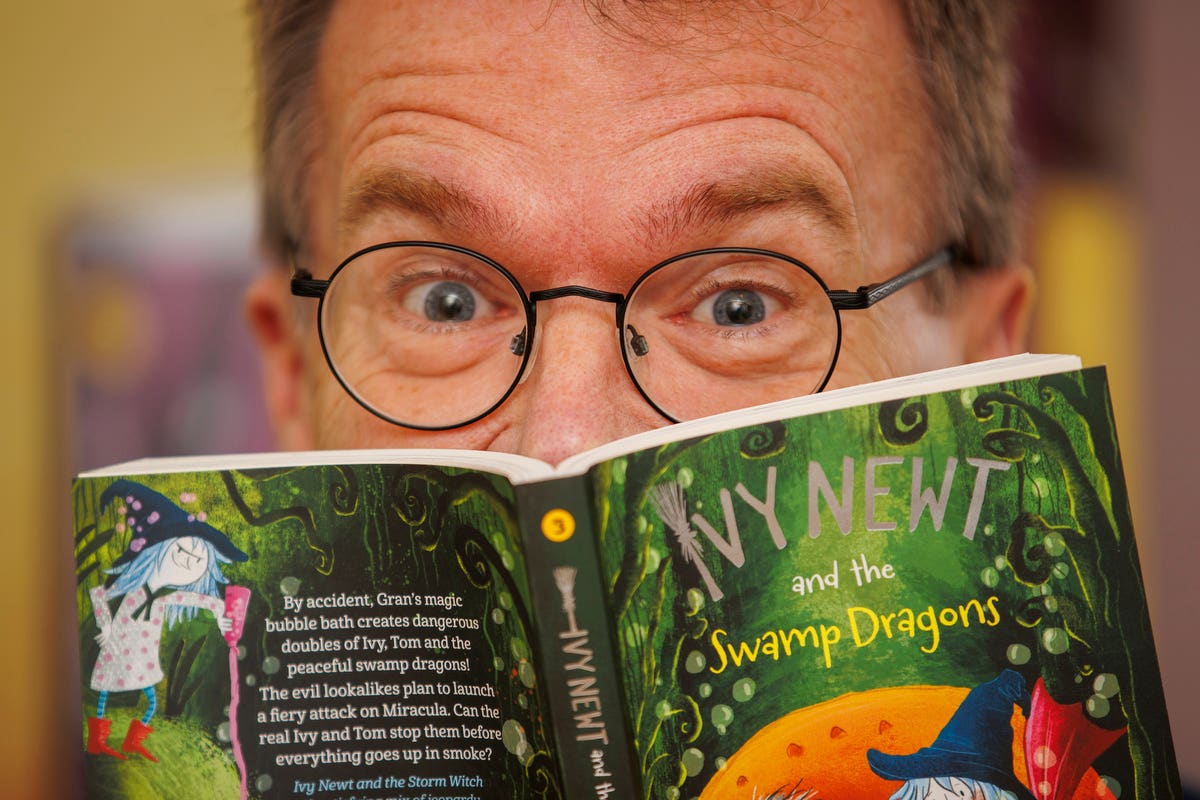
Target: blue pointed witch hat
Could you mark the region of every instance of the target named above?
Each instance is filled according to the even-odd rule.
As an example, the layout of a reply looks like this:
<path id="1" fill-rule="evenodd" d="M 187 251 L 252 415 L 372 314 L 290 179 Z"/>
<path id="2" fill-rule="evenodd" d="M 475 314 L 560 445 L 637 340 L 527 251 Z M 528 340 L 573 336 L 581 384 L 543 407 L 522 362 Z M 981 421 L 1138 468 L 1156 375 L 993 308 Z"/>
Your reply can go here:
<path id="1" fill-rule="evenodd" d="M 244 562 L 249 556 L 239 548 L 223 533 L 206 522 L 203 514 L 189 513 L 160 493 L 128 479 L 118 479 L 101 493 L 98 507 L 102 511 L 110 505 L 116 505 L 122 518 L 119 527 L 129 531 L 131 538 L 126 550 L 111 565 L 117 567 L 134 559 L 144 548 L 173 538 L 194 537 L 210 542 L 220 554 L 231 561 Z"/>
<path id="2" fill-rule="evenodd" d="M 1028 700 L 1024 678 L 1017 672 L 1005 669 L 994 679 L 971 689 L 933 743 L 909 755 L 890 755 L 871 748 L 867 753 L 868 764 L 875 773 L 885 779 L 906 781 L 915 779 L 956 777 L 989 783 L 1024 800 L 1034 800 L 1033 796 L 1013 772 L 1013 731 L 1011 720 L 1014 704 L 1025 706 Z"/>

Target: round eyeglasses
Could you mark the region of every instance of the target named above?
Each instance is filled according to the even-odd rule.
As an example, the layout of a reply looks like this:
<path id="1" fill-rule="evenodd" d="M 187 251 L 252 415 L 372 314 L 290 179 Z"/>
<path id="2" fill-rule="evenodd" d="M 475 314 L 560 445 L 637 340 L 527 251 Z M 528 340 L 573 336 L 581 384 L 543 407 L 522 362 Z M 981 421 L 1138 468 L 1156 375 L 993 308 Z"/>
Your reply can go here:
<path id="1" fill-rule="evenodd" d="M 619 345 L 628 375 L 648 403 L 673 423 L 741 407 L 822 391 L 835 369 L 841 342 L 841 311 L 866 308 L 956 259 L 949 247 L 886 281 L 850 291 L 831 290 L 809 266 L 784 254 L 755 248 L 723 247 L 693 251 L 662 261 L 642 275 L 625 295 L 576 285 L 526 293 L 508 269 L 484 255 L 459 246 L 437 242 L 401 241 L 368 246 L 345 259 L 325 281 L 298 270 L 290 283 L 293 295 L 319 298 L 319 335 L 330 369 L 348 393 L 369 411 L 392 423 L 413 429 L 442 430 L 469 425 L 496 410 L 519 384 L 532 357 L 538 302 L 573 296 L 614 304 Z"/>

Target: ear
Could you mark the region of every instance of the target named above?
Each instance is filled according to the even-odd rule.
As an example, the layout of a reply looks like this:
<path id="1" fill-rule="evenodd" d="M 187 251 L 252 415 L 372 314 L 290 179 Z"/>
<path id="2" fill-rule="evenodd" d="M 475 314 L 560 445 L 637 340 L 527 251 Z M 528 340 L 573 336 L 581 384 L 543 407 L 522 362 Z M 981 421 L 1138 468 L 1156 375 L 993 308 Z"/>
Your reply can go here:
<path id="1" fill-rule="evenodd" d="M 264 397 L 269 419 L 277 445 L 283 449 L 292 450 L 312 449 L 314 442 L 309 403 L 305 340 L 303 332 L 295 319 L 288 273 L 282 269 L 270 266 L 248 289 L 244 303 L 247 322 L 259 346 L 262 368 Z"/>
<path id="2" fill-rule="evenodd" d="M 950 300 L 950 314 L 957 341 L 962 342 L 964 361 L 971 362 L 995 358 L 1024 351 L 1027 347 L 1034 297 L 1034 281 L 1032 271 L 1024 264 L 1009 265 L 979 268 L 960 272 Z"/>

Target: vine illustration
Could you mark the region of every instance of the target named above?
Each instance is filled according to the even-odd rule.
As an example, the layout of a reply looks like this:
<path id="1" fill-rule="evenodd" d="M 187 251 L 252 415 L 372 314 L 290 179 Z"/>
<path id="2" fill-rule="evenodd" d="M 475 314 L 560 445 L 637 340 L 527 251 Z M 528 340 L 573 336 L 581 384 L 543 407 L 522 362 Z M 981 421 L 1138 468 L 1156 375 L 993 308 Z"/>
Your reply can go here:
<path id="1" fill-rule="evenodd" d="M 167 689 L 166 700 L 163 711 L 163 716 L 169 718 L 179 717 L 189 701 L 201 685 L 192 671 L 208 637 L 199 637 L 189 643 L 185 637 L 181 637 L 173 644 L 166 666 Z"/>
<path id="2" fill-rule="evenodd" d="M 1128 749 L 1133 761 L 1136 797 L 1154 797 L 1156 776 L 1163 773 L 1162 755 L 1168 743 L 1155 738 L 1146 722 L 1138 718 L 1135 707 L 1155 707 L 1161 703 L 1161 686 L 1154 680 L 1141 682 L 1135 659 L 1150 646 L 1148 618 L 1132 538 L 1121 534 L 1133 528 L 1125 498 L 1114 496 L 1113 487 L 1121 484 L 1122 470 L 1108 406 L 1098 400 L 1107 396 L 1103 373 L 1089 372 L 1078 378 L 1062 374 L 1041 378 L 1027 395 L 1011 385 L 979 392 L 970 403 L 971 416 L 981 425 L 980 445 L 992 456 L 1014 465 L 1017 471 L 1017 506 L 998 526 L 1009 534 L 1000 554 L 1016 581 L 1009 593 L 1015 620 L 1033 634 L 1025 653 L 1036 654 L 1036 668 L 1055 707 L 1080 707 L 1077 724 L 1117 733 L 1128 727 Z M 879 428 L 889 444 L 902 445 L 916 443 L 929 429 L 929 411 L 926 402 L 916 399 L 880 405 Z M 1136 603 L 1125 603 L 1123 590 L 1138 598 Z"/>
<path id="3" fill-rule="evenodd" d="M 1134 789 L 1138 797 L 1155 797 L 1155 776 L 1163 774 L 1163 754 L 1170 746 L 1152 733 L 1154 720 L 1142 720 L 1136 710 L 1161 704 L 1161 686 L 1156 680 L 1143 680 L 1136 660 L 1151 647 L 1148 616 L 1132 537 L 1121 532 L 1133 530 L 1125 497 L 1115 497 L 1112 487 L 1121 484 L 1121 467 L 1108 406 L 1096 400 L 1107 396 L 1102 374 L 1086 373 L 1082 383 L 1061 375 L 1041 379 L 1035 399 L 1024 398 L 1010 391 L 983 391 L 973 402 L 974 415 L 984 423 L 1003 411 L 1006 421 L 984 436 L 984 446 L 992 453 L 1017 465 L 1026 485 L 1021 502 L 1035 504 L 1015 512 L 1008 528 L 1010 536 L 1005 556 L 1026 596 L 1017 603 L 1017 621 L 1035 634 L 1033 645 L 1040 655 L 1040 673 L 1050 697 L 1058 706 L 1082 706 L 1078 723 L 1116 732 L 1127 726 L 1127 746 L 1134 765 Z M 1056 500 L 1046 493 L 1061 485 L 1062 497 Z M 1127 603 L 1126 592 L 1137 601 Z"/>
<path id="4" fill-rule="evenodd" d="M 704 610 L 705 593 L 689 584 L 711 579 L 701 558 L 700 542 L 688 525 L 682 487 L 667 477 L 678 465 L 681 457 L 709 439 L 700 438 L 665 446 L 629 457 L 624 470 L 610 465 L 598 473 L 597 497 L 607 497 L 614 484 L 621 485 L 618 503 L 599 503 L 601 547 L 619 563 L 610 568 L 610 596 L 615 618 L 620 658 L 625 666 L 627 702 L 632 710 L 632 724 L 646 798 L 674 793 L 704 768 L 704 755 L 698 745 L 706 725 L 696 687 L 682 687 L 678 676 L 687 673 L 689 654 L 710 629 Z M 780 455 L 788 445 L 785 425 L 772 423 L 747 430 L 739 444 L 739 458 L 753 460 Z M 678 548 L 676 552 L 660 553 L 652 547 L 656 530 L 647 513 L 655 513 Z M 672 497 L 655 496 L 655 487 L 667 488 Z M 681 583 L 680 574 L 694 576 Z M 617 521 L 609 517 L 615 512 L 621 516 Z M 604 541 L 612 533 L 620 536 Z M 674 520 L 671 528 L 664 518 Z"/>
<path id="5" fill-rule="evenodd" d="M 1139 718 L 1139 710 L 1162 708 L 1161 686 L 1138 659 L 1150 649 L 1149 626 L 1121 478 L 1121 466 L 1102 372 L 1087 372 L 884 403 L 871 410 L 869 425 L 854 421 L 867 441 L 905 453 L 922 453 L 932 447 L 952 453 L 955 461 L 983 457 L 1012 465 L 997 499 L 963 563 L 982 564 L 981 571 L 954 580 L 978 581 L 1001 598 L 1012 639 L 993 653 L 1038 682 L 1044 709 L 1070 709 L 1058 715 L 1096 729 L 1098 742 L 1118 740 L 1109 759 L 1130 796 L 1151 797 L 1167 767 L 1169 744 L 1158 720 Z M 598 525 L 635 737 L 647 797 L 690 792 L 688 780 L 712 769 L 713 737 L 732 716 L 720 714 L 702 670 L 688 659 L 700 656 L 713 626 L 704 603 L 729 567 L 721 557 L 701 562 L 707 542 L 691 528 L 685 464 L 700 464 L 718 474 L 766 454 L 802 461 L 801 444 L 786 442 L 790 424 L 752 429 L 734 452 L 695 450 L 713 437 L 669 445 L 616 460 L 595 471 Z M 973 668 L 950 654 L 945 670 Z M 939 553 L 953 545 L 942 534 Z"/>

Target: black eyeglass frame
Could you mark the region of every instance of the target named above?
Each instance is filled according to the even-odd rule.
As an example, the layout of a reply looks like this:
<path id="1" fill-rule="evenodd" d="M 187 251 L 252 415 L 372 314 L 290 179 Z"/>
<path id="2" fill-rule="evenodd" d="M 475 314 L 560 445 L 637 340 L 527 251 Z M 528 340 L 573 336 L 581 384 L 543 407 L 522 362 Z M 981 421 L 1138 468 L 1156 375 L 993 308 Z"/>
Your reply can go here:
<path id="1" fill-rule="evenodd" d="M 671 257 L 653 266 L 640 276 L 624 295 L 577 285 L 569 285 L 527 293 L 512 273 L 493 259 L 469 248 L 442 242 L 406 240 L 380 243 L 358 250 L 343 260 L 333 271 L 328 279 L 316 279 L 305 269 L 294 267 L 290 285 L 293 296 L 318 299 L 318 332 L 326 362 L 343 389 L 365 409 L 389 423 L 412 430 L 437 431 L 457 429 L 477 422 L 497 410 L 520 384 L 531 356 L 536 328 L 537 302 L 573 296 L 614 304 L 618 344 L 627 373 L 638 392 L 654 410 L 672 423 L 681 421 L 665 411 L 648 395 L 635 376 L 624 340 L 624 318 L 628 301 L 645 281 L 659 271 L 681 260 L 707 255 L 738 254 L 764 256 L 783 261 L 801 269 L 814 279 L 830 300 L 836 325 L 833 353 L 824 377 L 809 394 L 821 393 L 836 370 L 842 339 L 841 311 L 866 309 L 944 266 L 964 262 L 961 249 L 954 246 L 945 247 L 913 266 L 884 281 L 861 286 L 855 290 L 831 290 L 820 276 L 808 265 L 786 254 L 761 248 L 719 247 L 694 250 Z M 511 284 L 522 301 L 526 318 L 526 329 L 515 337 L 511 349 L 523 359 L 508 390 L 493 404 L 476 416 L 462 422 L 437 426 L 417 425 L 394 418 L 376 408 L 352 388 L 336 366 L 326 342 L 322 315 L 327 290 L 342 270 L 358 258 L 375 251 L 400 247 L 420 247 L 448 251 L 479 260 L 497 271 Z"/>

